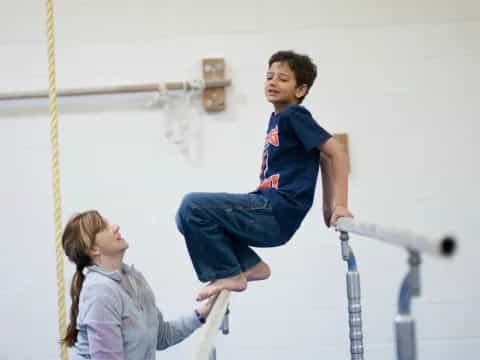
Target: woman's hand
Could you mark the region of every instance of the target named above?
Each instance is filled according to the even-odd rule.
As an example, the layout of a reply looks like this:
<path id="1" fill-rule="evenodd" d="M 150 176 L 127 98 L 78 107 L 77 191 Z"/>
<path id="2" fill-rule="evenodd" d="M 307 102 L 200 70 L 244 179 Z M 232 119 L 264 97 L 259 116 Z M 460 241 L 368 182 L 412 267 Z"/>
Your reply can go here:
<path id="1" fill-rule="evenodd" d="M 217 298 L 217 296 L 213 296 L 209 298 L 207 298 L 209 299 L 198 308 L 197 309 L 198 314 L 201 319 L 206 319 L 208 316 Z"/>

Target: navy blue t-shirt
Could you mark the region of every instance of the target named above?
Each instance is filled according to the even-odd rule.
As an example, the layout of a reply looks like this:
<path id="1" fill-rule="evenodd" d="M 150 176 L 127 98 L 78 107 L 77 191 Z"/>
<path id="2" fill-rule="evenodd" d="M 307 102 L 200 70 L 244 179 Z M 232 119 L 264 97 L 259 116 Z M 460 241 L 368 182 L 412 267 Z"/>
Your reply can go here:
<path id="1" fill-rule="evenodd" d="M 316 186 L 319 167 L 319 152 L 318 147 L 332 136 L 318 124 L 307 109 L 299 105 L 290 105 L 278 114 L 272 114 L 269 121 L 262 159 L 262 167 L 260 177 L 260 184 L 256 192 L 260 192 L 269 199 L 272 205 L 274 215 L 280 225 L 283 241 L 288 241 L 298 228 L 312 205 Z"/>

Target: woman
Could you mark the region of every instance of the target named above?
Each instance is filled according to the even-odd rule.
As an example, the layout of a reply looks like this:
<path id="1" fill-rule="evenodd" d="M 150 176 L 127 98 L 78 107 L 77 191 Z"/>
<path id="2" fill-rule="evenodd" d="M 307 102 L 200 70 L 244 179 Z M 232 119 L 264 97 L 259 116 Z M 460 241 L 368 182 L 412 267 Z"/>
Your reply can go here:
<path id="1" fill-rule="evenodd" d="M 76 271 L 72 278 L 71 291 L 72 303 L 70 313 L 70 322 L 66 335 L 61 341 L 70 347 L 75 346 L 75 355 L 80 359 L 95 359 L 124 360 L 155 359 L 155 350 L 161 350 L 180 342 L 201 326 L 209 312 L 213 301 L 208 302 L 188 315 L 174 321 L 165 321 L 155 304 L 154 294 L 142 274 L 132 267 L 123 263 L 123 258 L 128 245 L 119 232 L 119 226 L 110 224 L 96 211 L 88 211 L 74 216 L 65 227 L 62 240 L 63 248 L 67 257 L 76 265 Z"/>

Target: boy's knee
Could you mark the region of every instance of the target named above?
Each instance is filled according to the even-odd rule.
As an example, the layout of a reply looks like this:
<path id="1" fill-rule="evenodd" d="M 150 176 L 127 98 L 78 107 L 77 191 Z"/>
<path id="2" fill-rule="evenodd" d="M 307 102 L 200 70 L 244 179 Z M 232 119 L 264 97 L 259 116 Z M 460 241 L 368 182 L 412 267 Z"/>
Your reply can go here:
<path id="1" fill-rule="evenodd" d="M 178 212 L 181 215 L 191 212 L 195 202 L 195 194 L 193 193 L 189 193 L 184 196 L 181 202 L 179 207 Z"/>
<path id="2" fill-rule="evenodd" d="M 197 196 L 196 193 L 190 193 L 186 195 L 185 194 L 177 211 L 176 220 L 177 227 L 183 234 L 183 226 L 184 222 L 191 218 L 193 208 L 197 207 L 196 206 L 196 200 Z"/>
<path id="3" fill-rule="evenodd" d="M 180 214 L 180 211 L 178 210 L 175 216 L 175 220 L 177 228 L 180 232 L 180 233 L 184 234 L 184 229 L 182 217 Z"/>

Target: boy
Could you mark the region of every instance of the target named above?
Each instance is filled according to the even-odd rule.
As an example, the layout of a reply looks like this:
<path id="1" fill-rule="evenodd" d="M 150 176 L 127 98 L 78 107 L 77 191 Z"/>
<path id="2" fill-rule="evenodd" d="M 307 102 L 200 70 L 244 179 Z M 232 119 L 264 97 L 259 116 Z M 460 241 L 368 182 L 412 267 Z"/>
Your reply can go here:
<path id="1" fill-rule="evenodd" d="M 202 289 L 197 298 L 198 302 L 224 290 L 241 291 L 246 289 L 248 281 L 263 280 L 270 276 L 270 269 L 250 247 L 271 247 L 285 244 L 294 234 L 312 205 L 320 161 L 322 165 L 322 176 L 324 191 L 324 212 L 327 225 L 335 224 L 338 218 L 352 216 L 347 207 L 348 189 L 348 175 L 346 154 L 330 134 L 317 124 L 308 110 L 300 105 L 316 79 L 316 67 L 308 57 L 291 51 L 280 51 L 271 56 L 265 84 L 265 96 L 275 109 L 270 118 L 263 154 L 260 184 L 255 192 L 244 194 L 210 193 L 192 193 L 185 196 L 177 213 L 176 221 L 179 230 L 184 236 L 194 268 L 200 281 L 210 283 Z"/>

